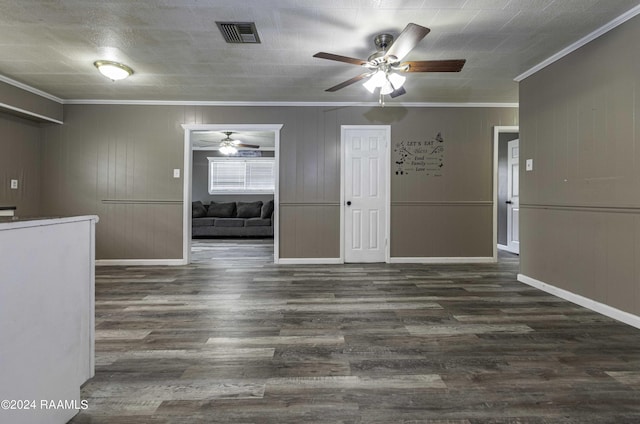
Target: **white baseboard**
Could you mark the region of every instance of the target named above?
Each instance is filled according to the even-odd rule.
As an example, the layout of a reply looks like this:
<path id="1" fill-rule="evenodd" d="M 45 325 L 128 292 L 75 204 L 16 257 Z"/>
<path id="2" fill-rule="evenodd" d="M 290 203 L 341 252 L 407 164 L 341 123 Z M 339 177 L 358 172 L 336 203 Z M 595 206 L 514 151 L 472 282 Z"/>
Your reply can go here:
<path id="1" fill-rule="evenodd" d="M 519 252 L 505 245 L 499 244 L 497 244 L 497 249 L 500 250 L 519 255 Z"/>
<path id="2" fill-rule="evenodd" d="M 632 326 L 640 329 L 640 316 L 634 315 L 610 306 L 582 296 L 540 281 L 522 274 L 518 274 L 517 279 L 523 283 L 541 290 L 604 315 Z"/>
<path id="3" fill-rule="evenodd" d="M 96 266 L 181 266 L 187 264 L 185 260 L 181 259 L 124 259 L 122 260 L 96 260 Z"/>
<path id="4" fill-rule="evenodd" d="M 282 265 L 321 265 L 325 264 L 329 265 L 342 264 L 345 262 L 339 258 L 278 258 L 276 263 Z"/>
<path id="5" fill-rule="evenodd" d="M 511 252 L 511 249 L 506 245 L 501 244 L 497 244 L 497 249 L 500 250 Z"/>
<path id="6" fill-rule="evenodd" d="M 495 263 L 498 259 L 491 257 L 391 257 L 388 263 L 397 263 L 401 264 L 405 263 L 426 264 L 459 264 L 482 263 Z"/>

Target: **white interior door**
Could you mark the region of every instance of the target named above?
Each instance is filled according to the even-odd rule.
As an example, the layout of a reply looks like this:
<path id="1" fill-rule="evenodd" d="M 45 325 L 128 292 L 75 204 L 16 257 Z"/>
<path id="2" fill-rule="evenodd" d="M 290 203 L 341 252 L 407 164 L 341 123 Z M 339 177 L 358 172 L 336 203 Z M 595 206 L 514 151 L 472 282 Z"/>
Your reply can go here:
<path id="1" fill-rule="evenodd" d="M 343 131 L 344 155 L 344 172 L 343 176 L 344 198 L 344 256 L 345 262 L 386 262 L 387 191 L 388 143 L 388 129 L 349 128 Z"/>
<path id="2" fill-rule="evenodd" d="M 519 253 L 519 140 L 508 141 L 508 177 L 507 182 L 508 186 L 507 201 L 507 244 L 508 250 L 514 253 Z"/>

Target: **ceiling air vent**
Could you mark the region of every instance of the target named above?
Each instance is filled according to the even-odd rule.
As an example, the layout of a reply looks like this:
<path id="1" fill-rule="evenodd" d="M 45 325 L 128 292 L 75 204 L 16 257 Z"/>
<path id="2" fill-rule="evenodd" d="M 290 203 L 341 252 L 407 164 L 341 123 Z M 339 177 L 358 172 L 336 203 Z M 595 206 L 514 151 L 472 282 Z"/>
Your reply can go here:
<path id="1" fill-rule="evenodd" d="M 260 41 L 254 22 L 215 22 L 227 43 L 260 43 Z"/>

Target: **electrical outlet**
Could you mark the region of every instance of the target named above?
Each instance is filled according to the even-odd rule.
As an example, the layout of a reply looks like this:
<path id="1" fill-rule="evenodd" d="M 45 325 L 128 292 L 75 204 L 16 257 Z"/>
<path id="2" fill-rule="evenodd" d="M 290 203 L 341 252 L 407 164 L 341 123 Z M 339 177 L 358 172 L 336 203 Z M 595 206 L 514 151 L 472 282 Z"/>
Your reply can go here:
<path id="1" fill-rule="evenodd" d="M 11 179 L 10 184 L 10 188 L 13 189 L 18 189 L 18 180 L 16 179 Z"/>
<path id="2" fill-rule="evenodd" d="M 176 178 L 180 178 L 180 169 L 173 169 L 173 177 Z"/>

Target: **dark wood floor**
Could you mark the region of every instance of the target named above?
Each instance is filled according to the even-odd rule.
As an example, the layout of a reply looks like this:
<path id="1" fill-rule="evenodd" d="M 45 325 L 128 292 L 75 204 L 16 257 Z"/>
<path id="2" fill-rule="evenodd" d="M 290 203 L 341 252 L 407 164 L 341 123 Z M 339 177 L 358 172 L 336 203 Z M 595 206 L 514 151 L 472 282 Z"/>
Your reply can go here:
<path id="1" fill-rule="evenodd" d="M 70 422 L 76 423 L 276 423 L 549 424 L 640 423 L 640 331 L 516 282 L 518 258 L 504 253 L 497 265 L 459 265 L 437 266 L 403 265 L 281 266 L 271 265 L 272 245 L 266 241 L 213 244 L 202 241 L 194 244 L 194 264 L 183 267 L 99 267 L 96 280 L 96 376 L 81 390 L 90 407 Z"/>

